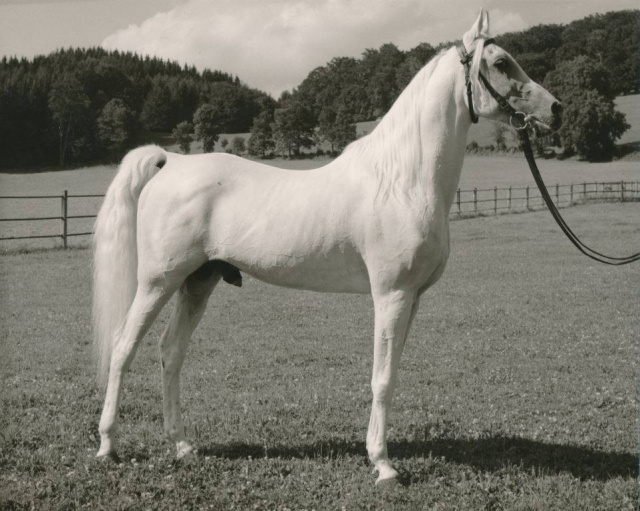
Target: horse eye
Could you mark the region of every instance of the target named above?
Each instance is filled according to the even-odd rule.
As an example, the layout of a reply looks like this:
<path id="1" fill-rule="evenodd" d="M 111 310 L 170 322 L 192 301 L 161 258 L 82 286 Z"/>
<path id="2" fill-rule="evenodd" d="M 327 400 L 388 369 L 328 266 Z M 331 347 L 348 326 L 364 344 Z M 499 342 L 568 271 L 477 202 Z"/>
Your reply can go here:
<path id="1" fill-rule="evenodd" d="M 506 71 L 507 67 L 507 61 L 503 59 L 499 59 L 494 63 L 494 67 L 503 72 Z"/>

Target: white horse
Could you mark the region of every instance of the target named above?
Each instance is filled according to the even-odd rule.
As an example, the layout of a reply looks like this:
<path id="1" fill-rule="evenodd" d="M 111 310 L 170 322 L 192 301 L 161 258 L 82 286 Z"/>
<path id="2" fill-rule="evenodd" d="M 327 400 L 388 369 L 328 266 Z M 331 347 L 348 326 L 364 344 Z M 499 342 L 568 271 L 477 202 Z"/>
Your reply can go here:
<path id="1" fill-rule="evenodd" d="M 455 47 L 440 53 L 420 71 L 372 133 L 351 144 L 339 158 L 322 168 L 303 172 L 278 169 L 225 154 L 177 155 L 153 146 L 133 150 L 125 157 L 107 193 L 96 222 L 94 244 L 94 320 L 101 375 L 108 378 L 105 402 L 99 426 L 101 441 L 98 456 L 115 457 L 114 435 L 124 375 L 145 332 L 172 295 L 177 292 L 176 306 L 168 326 L 160 341 L 165 434 L 176 444 L 178 458 L 193 451 L 184 434 L 179 395 L 179 375 L 191 334 L 201 318 L 208 298 L 221 277 L 238 285 L 241 271 L 257 279 L 280 286 L 326 292 L 371 293 L 376 310 L 372 386 L 373 401 L 366 443 L 369 458 L 379 473 L 378 482 L 398 477 L 387 455 L 387 419 L 403 346 L 421 295 L 442 276 L 449 253 L 448 215 L 459 180 L 471 120 L 465 82 L 465 71 Z M 509 123 L 509 118 L 478 80 L 479 70 L 516 109 L 544 128 L 558 124 L 559 105 L 554 97 L 530 79 L 501 47 L 484 44 L 488 36 L 488 16 L 483 10 L 473 26 L 463 37 L 464 50 L 474 54 L 469 66 L 476 115 Z"/>

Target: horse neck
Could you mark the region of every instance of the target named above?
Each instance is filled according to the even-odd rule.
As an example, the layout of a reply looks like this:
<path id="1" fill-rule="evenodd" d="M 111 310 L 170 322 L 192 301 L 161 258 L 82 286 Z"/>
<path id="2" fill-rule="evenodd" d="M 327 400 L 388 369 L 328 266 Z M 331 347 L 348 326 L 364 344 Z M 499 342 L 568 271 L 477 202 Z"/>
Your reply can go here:
<path id="1" fill-rule="evenodd" d="M 425 212 L 429 210 L 448 212 L 453 201 L 458 184 L 465 151 L 467 134 L 470 126 L 469 112 L 464 101 L 464 77 L 459 68 L 459 63 L 454 51 L 450 50 L 438 56 L 419 72 L 372 133 L 354 144 L 354 150 L 349 150 L 346 154 L 353 153 L 366 157 L 369 168 L 373 168 L 380 181 L 380 195 L 384 198 L 393 196 Z"/>

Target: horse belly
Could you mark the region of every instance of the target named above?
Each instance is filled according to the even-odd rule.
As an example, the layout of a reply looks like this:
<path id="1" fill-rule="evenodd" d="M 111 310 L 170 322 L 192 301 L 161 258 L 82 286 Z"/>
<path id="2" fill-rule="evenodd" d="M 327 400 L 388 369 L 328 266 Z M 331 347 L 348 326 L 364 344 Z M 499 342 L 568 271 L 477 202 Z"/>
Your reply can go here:
<path id="1" fill-rule="evenodd" d="M 247 204 L 245 208 L 234 208 L 235 214 L 229 214 L 230 208 L 216 208 L 212 215 L 205 251 L 210 259 L 220 259 L 236 266 L 243 272 L 265 282 L 284 287 L 330 292 L 369 293 L 370 287 L 367 268 L 349 230 L 343 223 L 328 221 L 319 214 L 313 214 L 314 208 L 300 208 L 296 211 L 283 210 L 279 212 L 255 211 Z"/>
<path id="2" fill-rule="evenodd" d="M 257 264 L 242 260 L 234 260 L 232 264 L 236 265 L 240 270 L 257 279 L 274 285 L 291 288 L 324 292 L 347 293 L 360 293 L 365 294 L 370 292 L 370 286 L 367 271 L 360 258 L 352 257 L 346 257 L 342 253 L 340 258 L 332 257 L 315 256 L 304 257 L 276 256 L 268 263 L 262 262 Z"/>

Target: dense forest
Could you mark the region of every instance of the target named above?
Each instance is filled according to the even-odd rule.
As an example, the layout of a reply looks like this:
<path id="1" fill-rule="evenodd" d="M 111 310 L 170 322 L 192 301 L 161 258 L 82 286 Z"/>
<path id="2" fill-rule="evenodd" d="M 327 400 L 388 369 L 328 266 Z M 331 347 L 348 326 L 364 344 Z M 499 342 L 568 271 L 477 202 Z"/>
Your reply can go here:
<path id="1" fill-rule="evenodd" d="M 83 164 L 119 158 L 128 148 L 151 139 L 155 133 L 171 133 L 186 153 L 193 138 L 201 141 L 206 150 L 212 150 L 220 133 L 251 132 L 249 152 L 263 156 L 273 152 L 291 155 L 320 141 L 337 151 L 355 138 L 354 122 L 377 119 L 385 113 L 418 70 L 439 51 L 454 42 L 434 46 L 424 43 L 404 52 L 392 44 L 365 50 L 360 58 L 338 57 L 312 71 L 295 90 L 283 93 L 277 101 L 265 93 L 245 86 L 240 79 L 219 71 L 202 70 L 159 59 L 95 48 L 62 50 L 30 60 L 4 57 L 0 62 L 0 168 Z M 639 92 L 640 78 L 638 71 L 640 10 L 593 15 L 566 25 L 540 25 L 524 31 L 497 36 L 497 43 L 510 52 L 532 78 L 566 99 L 567 95 L 575 96 L 576 117 L 585 117 L 587 107 L 597 112 L 596 120 L 605 126 L 596 136 L 612 139 L 593 159 L 606 158 L 616 138 L 625 130 L 624 118 L 612 109 L 614 96 Z M 583 155 L 581 147 L 591 148 L 593 144 L 576 133 L 561 136 L 567 148 Z"/>
<path id="2" fill-rule="evenodd" d="M 215 105 L 223 128 L 232 132 L 249 132 L 254 118 L 261 112 L 275 108 L 275 102 L 268 94 L 247 87 L 236 77 L 217 71 L 198 72 L 195 68 L 153 58 L 93 48 L 60 50 L 47 56 L 39 56 L 32 60 L 4 57 L 0 63 L 0 167 L 77 164 L 120 156 L 123 151 L 148 137 L 148 133 L 169 132 L 179 123 L 192 120 L 198 107 L 203 104 Z"/>

